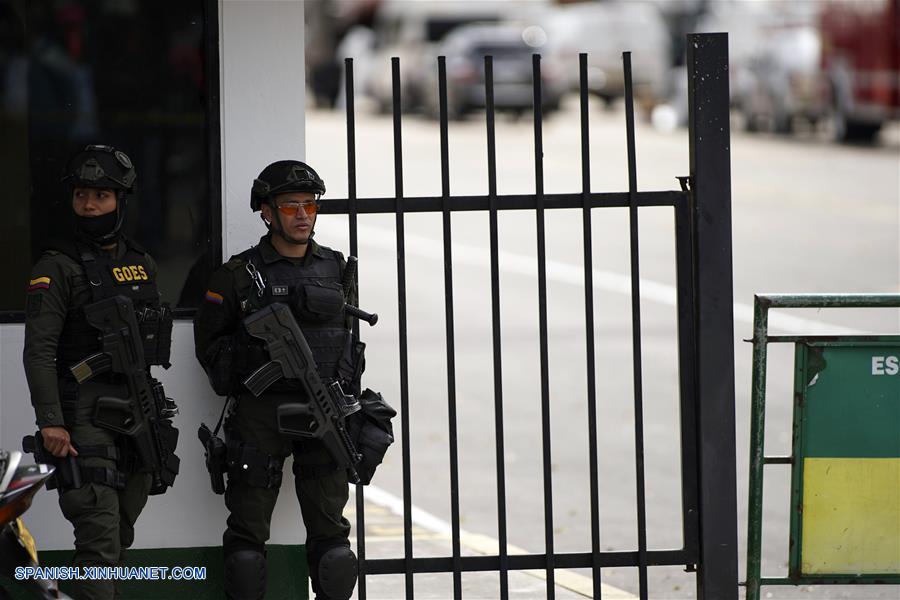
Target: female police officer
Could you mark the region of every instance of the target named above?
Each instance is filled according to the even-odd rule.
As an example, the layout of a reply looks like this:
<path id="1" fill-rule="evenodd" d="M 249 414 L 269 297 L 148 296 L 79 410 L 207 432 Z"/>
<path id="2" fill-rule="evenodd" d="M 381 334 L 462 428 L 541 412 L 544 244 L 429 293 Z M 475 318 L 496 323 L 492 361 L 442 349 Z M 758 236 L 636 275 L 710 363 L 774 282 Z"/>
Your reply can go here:
<path id="1" fill-rule="evenodd" d="M 110 349 L 101 345 L 98 329 L 89 320 L 86 310 L 105 299 L 127 297 L 134 308 L 141 338 L 131 350 L 133 356 L 143 356 L 145 364 L 136 367 L 149 373 L 149 365 L 168 365 L 172 313 L 161 303 L 156 284 L 157 267 L 151 256 L 121 233 L 128 196 L 135 186 L 136 172 L 127 155 L 109 146 L 90 145 L 70 158 L 62 181 L 68 184 L 77 229 L 69 240 L 51 242 L 33 269 L 27 292 L 24 355 L 24 367 L 38 424 L 37 451 L 49 454 L 57 466 L 55 480 L 62 512 L 75 528 L 74 566 L 117 566 L 134 540 L 134 525 L 150 493 L 162 493 L 177 473 L 177 459 L 173 454 L 178 432 L 162 417 L 153 429 L 166 428 L 157 448 L 157 458 L 168 464 L 168 473 L 153 472 L 138 458 L 135 440 L 96 424 L 97 399 L 101 397 L 119 398 L 126 404 L 133 401 L 126 376 L 113 366 L 100 373 L 82 370 L 77 377 L 70 368 L 84 359 Z M 109 580 L 73 580 L 75 598 L 114 598 L 114 582 Z"/>

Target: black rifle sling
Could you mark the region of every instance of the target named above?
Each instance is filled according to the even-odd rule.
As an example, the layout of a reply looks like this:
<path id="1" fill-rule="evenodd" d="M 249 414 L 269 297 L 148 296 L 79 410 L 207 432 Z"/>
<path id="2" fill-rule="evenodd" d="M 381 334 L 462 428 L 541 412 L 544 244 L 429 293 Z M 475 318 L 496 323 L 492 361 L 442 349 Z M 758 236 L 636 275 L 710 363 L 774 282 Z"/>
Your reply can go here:
<path id="1" fill-rule="evenodd" d="M 103 281 L 101 271 L 95 255 L 88 249 L 84 248 L 77 244 L 79 252 L 80 261 L 84 269 L 90 285 L 90 289 L 93 301 L 97 302 L 103 299 Z"/>

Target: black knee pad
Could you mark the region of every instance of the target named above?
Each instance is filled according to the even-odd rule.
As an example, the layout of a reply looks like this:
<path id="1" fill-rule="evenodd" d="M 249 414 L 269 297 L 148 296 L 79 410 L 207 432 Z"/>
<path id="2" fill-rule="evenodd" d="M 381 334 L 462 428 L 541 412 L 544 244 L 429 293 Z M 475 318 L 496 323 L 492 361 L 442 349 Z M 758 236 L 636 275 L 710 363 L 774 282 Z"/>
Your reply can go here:
<path id="1" fill-rule="evenodd" d="M 253 550 L 238 550 L 228 555 L 225 560 L 225 589 L 226 597 L 231 600 L 260 600 L 265 596 L 266 584 L 266 559 L 263 553 Z"/>
<path id="2" fill-rule="evenodd" d="M 328 549 L 319 560 L 317 569 L 318 575 L 318 589 L 331 600 L 349 600 L 356 584 L 358 569 L 357 558 L 348 546 L 341 545 Z"/>

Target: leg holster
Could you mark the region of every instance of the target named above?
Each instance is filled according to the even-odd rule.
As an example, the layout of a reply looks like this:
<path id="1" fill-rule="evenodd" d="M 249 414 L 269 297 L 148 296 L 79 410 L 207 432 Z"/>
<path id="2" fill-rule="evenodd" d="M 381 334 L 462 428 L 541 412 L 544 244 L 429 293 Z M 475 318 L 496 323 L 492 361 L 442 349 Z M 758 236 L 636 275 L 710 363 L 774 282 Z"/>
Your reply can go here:
<path id="1" fill-rule="evenodd" d="M 97 457 L 110 459 L 119 462 L 120 458 L 119 449 L 115 446 L 97 445 L 99 446 L 82 446 L 78 448 L 79 457 L 68 456 L 60 458 L 53 458 L 56 469 L 54 475 L 48 483 L 48 489 L 58 488 L 61 493 L 71 489 L 79 488 L 88 483 L 96 483 L 118 490 L 124 489 L 126 481 L 126 474 L 120 470 L 108 467 L 84 466 L 83 458 Z"/>
<path id="2" fill-rule="evenodd" d="M 239 481 L 249 486 L 272 489 L 281 487 L 283 458 L 264 453 L 257 448 L 238 440 L 228 440 L 226 444 L 227 448 L 227 465 L 229 481 Z"/>

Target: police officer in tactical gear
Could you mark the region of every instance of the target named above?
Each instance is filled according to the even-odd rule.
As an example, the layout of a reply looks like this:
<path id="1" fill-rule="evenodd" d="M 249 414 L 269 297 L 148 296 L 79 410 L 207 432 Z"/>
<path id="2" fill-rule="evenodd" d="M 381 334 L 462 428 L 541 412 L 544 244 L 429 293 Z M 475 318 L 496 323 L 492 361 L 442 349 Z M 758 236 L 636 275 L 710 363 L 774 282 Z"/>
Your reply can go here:
<path id="1" fill-rule="evenodd" d="M 128 155 L 110 146 L 90 145 L 70 158 L 63 179 L 68 187 L 77 230 L 70 239 L 50 242 L 32 271 L 27 291 L 24 354 L 24 367 L 40 432 L 29 443 L 58 465 L 52 484 L 58 489 L 61 511 L 74 527 L 75 545 L 74 566 L 115 566 L 123 563 L 125 552 L 134 540 L 134 525 L 150 494 L 163 492 L 164 488 L 151 490 L 155 478 L 137 458 L 130 438 L 95 424 L 95 407 L 99 397 L 128 399 L 130 391 L 120 375 L 111 371 L 89 376 L 80 384 L 69 367 L 103 350 L 99 330 L 88 322 L 85 309 L 106 298 L 128 296 L 136 310 L 146 371 L 153 365 L 168 365 L 172 318 L 157 289 L 157 265 L 147 252 L 121 233 L 128 197 L 134 190 L 136 173 Z M 73 581 L 72 594 L 75 598 L 112 599 L 116 593 L 113 580 Z M 177 438 L 169 438 L 172 453 Z"/>
<path id="2" fill-rule="evenodd" d="M 268 165 L 252 184 L 250 203 L 253 211 L 259 211 L 269 231 L 255 246 L 235 256 L 214 272 L 195 322 L 196 353 L 217 393 L 235 398 L 225 423 L 228 482 L 224 500 L 230 513 L 223 539 L 225 562 L 225 586 L 227 597 L 244 600 L 264 597 L 266 584 L 265 542 L 269 539 L 271 518 L 282 481 L 282 469 L 285 458 L 293 453 L 296 491 L 307 532 L 306 550 L 316 600 L 346 600 L 351 596 L 357 577 L 357 563 L 348 540 L 350 525 L 342 513 L 349 496 L 348 476 L 318 440 L 296 441 L 279 434 L 276 416 L 278 405 L 297 401 L 302 389 L 298 381 L 280 380 L 256 398 L 240 382 L 268 360 L 263 346 L 243 329 L 243 318 L 275 301 L 289 305 L 314 355 L 322 380 L 353 378 L 346 352 L 352 345 L 349 319 L 343 309 L 344 298 L 355 303 L 355 286 L 343 290 L 342 277 L 346 263 L 341 253 L 316 243 L 312 237 L 320 199 L 326 188 L 318 174 L 302 161 L 282 160 Z"/>

